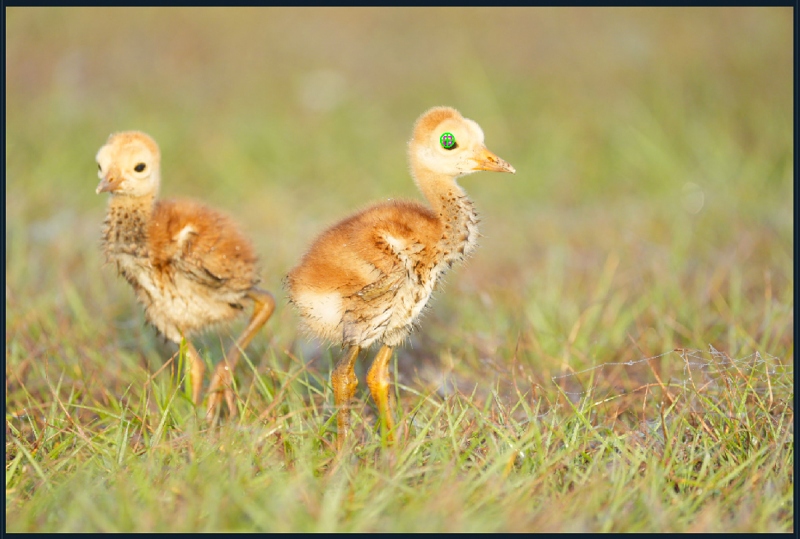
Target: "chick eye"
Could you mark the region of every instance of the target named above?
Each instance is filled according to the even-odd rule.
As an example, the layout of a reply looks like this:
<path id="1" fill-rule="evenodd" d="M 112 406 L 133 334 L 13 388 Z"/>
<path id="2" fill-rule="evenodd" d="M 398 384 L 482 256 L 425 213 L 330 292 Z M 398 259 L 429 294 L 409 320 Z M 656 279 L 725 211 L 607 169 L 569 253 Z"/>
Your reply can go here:
<path id="1" fill-rule="evenodd" d="M 456 140 L 453 134 L 449 132 L 444 132 L 440 137 L 440 143 L 443 148 L 447 150 L 451 150 L 455 149 L 458 145 L 457 146 Z"/>
<path id="2" fill-rule="evenodd" d="M 145 163 L 138 163 L 134 168 L 135 171 L 140 173 L 144 171 L 146 167 Z"/>
<path id="3" fill-rule="evenodd" d="M 102 172 L 102 167 L 98 162 L 98 171 Z"/>

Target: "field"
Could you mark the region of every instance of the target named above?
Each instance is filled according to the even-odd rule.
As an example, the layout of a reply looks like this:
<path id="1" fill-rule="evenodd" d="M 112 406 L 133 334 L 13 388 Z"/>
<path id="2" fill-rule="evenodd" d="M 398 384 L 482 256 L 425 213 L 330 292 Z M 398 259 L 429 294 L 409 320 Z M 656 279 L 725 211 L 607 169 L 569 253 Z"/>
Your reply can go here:
<path id="1" fill-rule="evenodd" d="M 788 532 L 794 530 L 793 12 L 791 8 L 629 9 L 350 9 L 6 8 L 6 532 L 208 531 L 481 532 Z M 337 455 L 330 371 L 342 350 L 301 333 L 280 282 L 319 231 L 368 202 L 393 197 L 421 198 L 409 176 L 405 146 L 415 118 L 432 105 L 453 105 L 482 126 L 488 147 L 517 168 L 516 176 L 482 172 L 460 180 L 481 214 L 481 244 L 472 259 L 450 271 L 411 340 L 395 352 L 393 389 L 398 407 L 399 441 L 386 445 L 363 377 L 371 355 L 361 353 L 352 451 Z M 261 258 L 263 287 L 274 292 L 279 307 L 236 371 L 238 417 L 210 429 L 191 402 L 180 351 L 147 326 L 131 289 L 102 258 L 98 239 L 108 196 L 98 196 L 95 154 L 111 131 L 144 130 L 159 142 L 162 153 L 162 197 L 196 197 L 234 215 L 253 239 Z M 244 326 L 245 319 L 193 339 L 211 369 Z"/>

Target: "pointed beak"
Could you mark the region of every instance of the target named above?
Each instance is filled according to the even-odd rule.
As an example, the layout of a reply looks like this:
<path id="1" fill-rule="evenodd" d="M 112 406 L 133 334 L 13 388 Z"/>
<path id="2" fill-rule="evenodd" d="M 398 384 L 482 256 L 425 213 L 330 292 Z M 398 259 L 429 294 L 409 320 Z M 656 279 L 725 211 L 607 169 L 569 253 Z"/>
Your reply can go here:
<path id="1" fill-rule="evenodd" d="M 121 181 L 121 175 L 117 171 L 111 170 L 101 181 L 98 185 L 96 189 L 96 195 L 104 192 L 112 192 L 116 190 L 119 186 Z"/>
<path id="2" fill-rule="evenodd" d="M 516 171 L 514 167 L 504 160 L 500 158 L 486 148 L 484 147 L 474 159 L 475 167 L 472 169 L 477 171 L 480 170 L 515 173 Z"/>

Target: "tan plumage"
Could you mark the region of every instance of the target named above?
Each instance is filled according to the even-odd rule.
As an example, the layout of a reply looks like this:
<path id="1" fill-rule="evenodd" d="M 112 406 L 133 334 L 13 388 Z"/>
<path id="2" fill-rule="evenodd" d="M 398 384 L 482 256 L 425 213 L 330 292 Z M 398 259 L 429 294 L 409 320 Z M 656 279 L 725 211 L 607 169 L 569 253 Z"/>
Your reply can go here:
<path id="1" fill-rule="evenodd" d="M 146 320 L 167 338 L 175 342 L 219 323 L 228 322 L 241 315 L 247 303 L 255 302 L 251 323 L 216 371 L 209 392 L 209 412 L 216 411 L 223 392 L 231 412 L 235 413 L 230 376 L 239 354 L 269 317 L 274 309 L 274 300 L 268 292 L 258 289 L 257 259 L 252 244 L 230 217 L 201 203 L 189 200 L 156 200 L 160 179 L 160 151 L 154 140 L 144 133 L 132 131 L 112 134 L 97 154 L 100 182 L 96 193 L 107 192 L 111 193 L 103 233 L 103 248 L 107 261 L 115 264 L 118 271 L 133 287 L 138 300 L 144 307 Z M 205 367 L 199 355 L 189 342 L 194 401 L 198 402 Z"/>
<path id="2" fill-rule="evenodd" d="M 332 375 L 336 403 L 339 408 L 339 447 L 349 427 L 348 406 L 357 384 L 353 368 L 359 349 L 380 341 L 383 345 L 368 374 L 368 384 L 391 436 L 392 420 L 388 402 L 388 364 L 392 349 L 407 337 L 426 304 L 437 281 L 450 266 L 468 256 L 476 245 L 478 220 L 472 204 L 456 181 L 457 177 L 479 170 L 515 172 L 513 167 L 486 149 L 482 130 L 474 121 L 464 118 L 454 108 L 436 107 L 426 112 L 417 120 L 409 146 L 410 172 L 432 208 L 410 201 L 392 201 L 376 204 L 333 225 L 315 240 L 297 267 L 288 274 L 285 282 L 290 300 L 298 309 L 306 328 L 319 336 L 349 347 L 351 351 L 337 365 Z M 440 140 L 444 133 L 453 134 L 456 146 L 446 149 Z"/>

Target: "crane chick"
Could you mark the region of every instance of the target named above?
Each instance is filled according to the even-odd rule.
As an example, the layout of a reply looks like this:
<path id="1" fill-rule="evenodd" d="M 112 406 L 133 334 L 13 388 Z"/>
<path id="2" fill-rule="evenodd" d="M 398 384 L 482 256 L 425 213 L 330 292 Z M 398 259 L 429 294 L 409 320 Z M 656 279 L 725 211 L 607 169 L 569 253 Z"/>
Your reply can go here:
<path id="1" fill-rule="evenodd" d="M 472 202 L 456 181 L 458 177 L 482 170 L 515 173 L 515 169 L 486 148 L 483 133 L 478 124 L 449 107 L 434 107 L 418 117 L 408 147 L 411 175 L 431 207 L 412 201 L 392 200 L 376 204 L 346 218 L 330 227 L 315 240 L 298 265 L 286 276 L 285 283 L 289 298 L 298 310 L 305 327 L 312 333 L 350 349 L 333 368 L 332 379 L 338 424 L 337 449 L 341 448 L 350 426 L 349 405 L 357 386 L 354 366 L 360 350 L 376 343 L 382 344 L 368 372 L 367 383 L 390 442 L 394 425 L 389 395 L 389 363 L 393 351 L 409 334 L 427 303 L 438 280 L 452 265 L 468 256 L 475 248 L 478 235 L 478 219 Z"/>
<path id="2" fill-rule="evenodd" d="M 232 373 L 241 352 L 271 316 L 275 303 L 271 294 L 258 288 L 257 258 L 251 243 L 232 219 L 223 213 L 191 200 L 157 200 L 160 181 L 160 151 L 155 141 L 143 132 L 129 131 L 112 134 L 96 155 L 100 182 L 95 192 L 111 194 L 101 240 L 105 257 L 133 287 L 138 301 L 144 306 L 146 320 L 168 339 L 176 343 L 216 324 L 230 321 L 239 316 L 250 301 L 254 304 L 253 314 L 247 327 L 216 369 L 209 388 L 208 413 L 210 418 L 217 411 L 223 395 L 232 416 L 236 413 L 231 382 Z M 205 366 L 198 352 L 187 339 L 193 402 L 199 404 Z"/>

